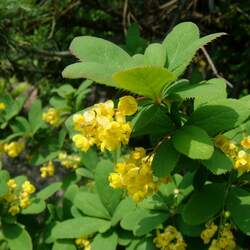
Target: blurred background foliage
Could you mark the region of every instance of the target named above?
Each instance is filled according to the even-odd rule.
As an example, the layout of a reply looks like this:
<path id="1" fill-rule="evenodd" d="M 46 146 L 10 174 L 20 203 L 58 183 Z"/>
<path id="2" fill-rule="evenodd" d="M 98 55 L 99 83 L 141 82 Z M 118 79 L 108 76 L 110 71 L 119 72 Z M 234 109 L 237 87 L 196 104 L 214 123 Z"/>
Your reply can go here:
<path id="1" fill-rule="evenodd" d="M 63 83 L 70 83 L 76 88 L 82 83 L 78 80 L 70 81 L 61 77 L 61 72 L 64 67 L 75 60 L 69 53 L 68 48 L 71 41 L 75 36 L 90 35 L 101 37 L 116 42 L 130 53 L 141 52 L 149 42 L 162 40 L 172 27 L 182 21 L 194 21 L 199 27 L 203 35 L 222 31 L 228 34 L 207 46 L 205 51 L 200 51 L 195 60 L 186 73 L 194 81 L 219 75 L 227 79 L 229 87 L 229 94 L 235 98 L 249 93 L 250 74 L 249 70 L 250 54 L 250 6 L 247 0 L 236 1 L 230 0 L 169 0 L 63 0 L 0 0 L 0 92 L 9 91 L 15 94 L 24 91 L 30 91 L 30 96 L 40 95 L 45 101 L 49 99 L 51 87 L 59 86 Z M 110 92 L 104 87 L 92 87 L 92 99 L 104 97 Z M 112 90 L 111 95 L 115 94 Z"/>

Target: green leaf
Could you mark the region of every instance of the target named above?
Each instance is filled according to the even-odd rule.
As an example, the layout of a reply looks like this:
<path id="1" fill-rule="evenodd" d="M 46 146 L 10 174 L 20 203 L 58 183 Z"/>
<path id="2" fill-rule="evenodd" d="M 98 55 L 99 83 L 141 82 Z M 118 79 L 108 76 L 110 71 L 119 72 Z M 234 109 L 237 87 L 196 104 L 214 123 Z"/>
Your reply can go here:
<path id="1" fill-rule="evenodd" d="M 154 44 L 150 44 L 146 49 L 144 55 L 148 65 L 152 65 L 157 66 L 164 67 L 166 60 L 166 56 L 164 46 L 163 48 L 162 44 L 156 43 L 152 43 Z"/>
<path id="2" fill-rule="evenodd" d="M 74 205 L 79 209 L 85 214 L 90 216 L 97 217 L 107 219 L 111 218 L 109 213 L 103 205 L 100 199 L 97 194 L 91 193 L 84 191 L 86 192 L 80 192 L 76 194 L 74 201 Z"/>
<path id="3" fill-rule="evenodd" d="M 7 181 L 8 181 L 10 177 L 8 172 L 5 170 L 0 170 L 0 197 L 1 197 L 8 193 L 9 187 L 8 189 Z"/>
<path id="4" fill-rule="evenodd" d="M 225 33 L 217 33 L 209 35 L 208 35 L 199 39 L 194 42 L 189 46 L 188 46 L 187 50 L 184 50 L 179 59 L 179 64 L 176 65 L 173 71 L 173 73 L 177 76 L 179 76 L 183 74 L 187 67 L 190 63 L 198 50 L 210 42 L 216 39 L 221 36 L 227 34 Z"/>
<path id="5" fill-rule="evenodd" d="M 54 97 L 50 98 L 49 103 L 51 106 L 55 108 L 60 110 L 61 111 L 70 111 L 71 109 L 71 108 L 68 103 L 68 101 L 66 99 L 59 96 L 52 96 Z"/>
<path id="6" fill-rule="evenodd" d="M 94 177 L 94 176 L 91 171 L 86 168 L 79 167 L 81 168 L 78 168 L 75 170 L 76 174 L 81 176 L 84 177 L 91 179 L 95 178 Z"/>
<path id="7" fill-rule="evenodd" d="M 111 172 L 113 172 L 113 163 L 107 160 L 102 160 L 104 161 L 99 162 L 95 170 L 95 185 L 97 193 L 101 201 L 112 216 L 114 212 L 122 197 L 123 191 L 121 190 L 113 189 L 109 184 L 108 178 Z"/>
<path id="8" fill-rule="evenodd" d="M 30 124 L 26 118 L 19 116 L 18 115 L 15 119 L 15 122 L 11 124 L 11 129 L 12 129 L 14 133 L 22 133 L 26 135 L 30 135 L 32 131 L 31 125 Z"/>
<path id="9" fill-rule="evenodd" d="M 168 218 L 168 214 L 165 213 L 167 212 L 150 211 L 139 207 L 137 209 L 131 212 L 130 212 L 124 216 L 121 222 L 121 227 L 126 230 L 130 230 L 133 231 L 134 235 L 139 236 L 145 235 L 154 229 Z"/>
<path id="10" fill-rule="evenodd" d="M 199 30 L 197 26 L 193 23 L 189 22 L 183 22 L 174 27 L 174 28 L 167 36 L 163 41 L 163 45 L 166 49 L 167 61 L 167 68 L 178 76 L 182 74 L 194 56 L 197 50 L 208 43 L 220 36 L 226 33 L 218 33 L 203 37 L 204 38 L 199 38 Z"/>
<path id="11" fill-rule="evenodd" d="M 145 238 L 147 239 L 143 239 L 138 242 L 138 244 L 136 244 L 136 246 L 135 250 L 158 250 L 153 242 L 153 239 L 151 238 Z"/>
<path id="12" fill-rule="evenodd" d="M 110 227 L 110 222 L 106 220 L 96 218 L 86 217 L 81 217 L 77 218 L 66 220 L 55 225 L 55 226 L 52 231 L 52 236 L 56 239 L 72 239 L 80 237 L 87 236 L 86 237 L 93 234 L 97 232 L 102 232 L 100 233 L 107 231 Z"/>
<path id="13" fill-rule="evenodd" d="M 49 185 L 36 194 L 37 197 L 41 199 L 45 200 L 52 196 L 52 195 L 58 191 L 59 191 L 62 186 L 62 182 L 56 182 L 54 183 L 53 183 Z"/>
<path id="14" fill-rule="evenodd" d="M 150 134 L 165 134 L 170 131 L 174 129 L 173 123 L 167 114 L 162 109 L 160 106 L 151 104 L 153 105 L 149 105 L 142 108 L 132 121 L 133 127 L 133 136 L 138 136 Z"/>
<path id="15" fill-rule="evenodd" d="M 10 178 L 9 172 L 6 170 L 0 170 L 0 183 L 4 183 L 2 182 L 6 183 Z"/>
<path id="16" fill-rule="evenodd" d="M 138 24 L 134 23 L 128 27 L 128 29 L 127 34 L 125 39 L 126 43 L 126 50 L 127 50 L 132 54 L 134 54 L 142 51 L 145 47 L 147 43 L 142 37 L 141 39 L 140 32 Z"/>
<path id="17" fill-rule="evenodd" d="M 163 46 L 164 46 L 166 50 L 167 62 L 167 69 L 168 67 L 171 71 L 172 70 L 182 63 L 183 63 L 183 52 L 187 50 L 190 45 L 195 41 L 199 39 L 199 30 L 197 26 L 193 23 L 189 22 L 184 22 L 175 26 L 171 32 L 167 35 L 163 42 Z"/>
<path id="18" fill-rule="evenodd" d="M 116 86 L 112 79 L 112 75 L 116 72 L 115 68 L 111 66 L 108 64 L 104 65 L 99 63 L 91 62 L 78 62 L 80 63 L 75 63 L 68 66 L 63 70 L 62 75 L 65 78 L 75 79 L 80 78 L 84 78 L 92 80 L 98 83 L 107 85 L 108 86 Z"/>
<path id="19" fill-rule="evenodd" d="M 9 189 L 8 188 L 7 184 L 5 183 L 0 183 L 0 197 L 1 197 L 7 194 Z"/>
<path id="20" fill-rule="evenodd" d="M 239 100 L 243 103 L 250 109 L 250 95 L 246 95 L 246 96 L 241 97 Z"/>
<path id="21" fill-rule="evenodd" d="M 32 104 L 32 105 L 29 110 L 28 115 L 28 119 L 32 130 L 32 134 L 34 135 L 38 129 L 42 126 L 43 122 L 42 117 L 42 104 L 40 100 L 35 100 Z"/>
<path id="22" fill-rule="evenodd" d="M 101 234 L 97 234 L 93 241 L 92 240 L 91 246 L 91 250 L 98 250 L 103 249 L 112 250 L 116 250 L 117 248 L 116 249 L 118 242 L 118 235 L 114 232 L 111 233 L 107 232 L 108 233 Z"/>
<path id="23" fill-rule="evenodd" d="M 99 160 L 96 150 L 92 149 L 91 149 L 86 152 L 81 152 L 80 154 L 81 158 L 81 162 L 85 167 L 91 171 L 94 171 L 95 167 L 96 169 L 97 164 L 99 161 Z"/>
<path id="24" fill-rule="evenodd" d="M 76 195 L 79 191 L 79 187 L 75 184 L 71 184 L 66 190 L 64 194 L 63 205 L 63 210 L 64 218 L 71 218 L 71 209 L 73 205 L 74 199 Z"/>
<path id="25" fill-rule="evenodd" d="M 70 240 L 66 240 L 62 239 L 63 240 L 57 240 L 54 244 L 52 250 L 77 250 L 76 246 L 75 245 L 74 241 Z"/>
<path id="26" fill-rule="evenodd" d="M 188 202 L 184 205 L 182 212 L 182 217 L 187 224 L 194 225 L 198 225 L 207 221 L 217 214 L 221 209 L 222 209 L 224 200 L 226 185 L 224 184 L 216 183 L 212 183 L 214 184 L 209 184 L 205 185 L 199 190 L 194 191 L 193 195 L 191 197 Z"/>
<path id="27" fill-rule="evenodd" d="M 240 100 L 229 99 L 222 100 L 212 101 L 207 104 L 200 107 L 193 113 L 187 123 L 193 125 L 198 126 L 206 130 L 209 135 L 213 136 L 224 131 L 231 129 L 239 125 L 246 120 L 249 116 L 249 111 L 246 105 L 242 104 Z"/>
<path id="28" fill-rule="evenodd" d="M 155 176 L 162 177 L 170 175 L 172 171 L 175 167 L 176 166 L 180 155 L 179 152 L 176 151 L 172 144 L 172 141 L 165 141 L 160 145 L 155 154 L 152 163 L 153 173 Z"/>
<path id="29" fill-rule="evenodd" d="M 188 98 L 196 98 L 195 102 L 202 103 L 212 100 L 215 100 L 219 98 L 221 99 L 225 99 L 227 97 L 226 84 L 225 80 L 220 78 L 214 78 L 212 79 L 195 84 L 191 84 L 187 81 L 183 80 L 178 81 L 177 83 L 170 86 L 166 91 L 166 97 L 169 97 L 175 99 L 180 99 L 184 100 Z"/>
<path id="30" fill-rule="evenodd" d="M 113 43 L 103 39 L 95 37 L 87 36 L 80 36 L 82 37 L 77 37 L 72 40 L 70 47 L 70 51 L 79 59 L 84 62 L 90 62 L 99 63 L 105 65 L 111 65 L 118 69 L 122 69 L 127 62 L 129 62 L 131 57 L 122 49 L 118 46 Z"/>
<path id="31" fill-rule="evenodd" d="M 175 81 L 175 76 L 165 68 L 157 66 L 146 66 L 142 67 L 138 67 L 125 70 L 114 73 L 112 77 L 117 87 L 124 89 L 133 93 L 148 97 L 154 99 L 161 98 L 161 93 L 163 88 L 166 84 L 170 84 L 174 79 Z"/>
<path id="32" fill-rule="evenodd" d="M 8 243 L 9 249 L 12 250 L 32 250 L 33 248 L 31 238 L 27 231 L 21 226 L 18 224 L 3 224 L 2 227 L 3 236 Z"/>
<path id="33" fill-rule="evenodd" d="M 136 209 L 136 205 L 131 198 L 127 197 L 128 198 L 123 199 L 119 204 L 116 209 L 114 213 L 111 221 L 112 225 L 113 226 L 117 224 L 125 215 L 132 211 Z"/>
<path id="34" fill-rule="evenodd" d="M 173 136 L 173 144 L 176 149 L 176 150 L 193 159 L 208 159 L 212 156 L 214 149 L 212 141 L 204 130 L 198 127 L 194 126 L 184 126 L 176 131 Z"/>
<path id="35" fill-rule="evenodd" d="M 56 93 L 60 96 L 64 98 L 66 98 L 74 94 L 77 91 L 69 84 L 65 84 L 56 89 L 54 89 L 50 92 L 55 93 Z"/>
<path id="36" fill-rule="evenodd" d="M 230 190 L 227 203 L 227 207 L 231 214 L 234 223 L 238 226 L 241 231 L 250 236 L 250 194 L 249 192 L 245 190 L 240 188 L 235 187 Z"/>
<path id="37" fill-rule="evenodd" d="M 218 175 L 226 173 L 227 171 L 231 171 L 233 168 L 233 164 L 231 160 L 221 151 L 218 149 L 216 147 L 212 156 L 209 160 L 203 160 L 202 163 L 204 165 L 214 174 Z"/>
<path id="38" fill-rule="evenodd" d="M 46 204 L 44 200 L 39 198 L 35 198 L 31 199 L 31 205 L 24 209 L 22 209 L 22 214 L 38 214 L 44 211 L 46 207 Z"/>
<path id="39" fill-rule="evenodd" d="M 178 216 L 176 220 L 177 226 L 177 227 L 183 235 L 190 237 L 200 237 L 200 235 L 203 229 L 204 229 L 204 225 L 199 225 L 193 226 L 195 225 L 190 225 L 184 222 L 181 216 Z"/>

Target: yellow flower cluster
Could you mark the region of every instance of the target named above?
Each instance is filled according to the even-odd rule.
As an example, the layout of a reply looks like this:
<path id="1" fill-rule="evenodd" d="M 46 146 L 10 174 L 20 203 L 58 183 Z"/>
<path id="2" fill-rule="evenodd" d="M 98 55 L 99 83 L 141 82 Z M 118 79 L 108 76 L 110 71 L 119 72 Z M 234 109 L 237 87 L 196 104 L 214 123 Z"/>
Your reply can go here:
<path id="1" fill-rule="evenodd" d="M 234 143 L 232 142 L 222 135 L 220 135 L 215 138 L 215 145 L 221 149 L 225 154 L 233 160 L 235 169 L 242 173 L 245 172 L 249 172 L 250 170 L 250 155 L 246 150 L 250 149 L 250 136 L 248 136 L 244 138 L 243 139 L 238 146 Z"/>
<path id="2" fill-rule="evenodd" d="M 78 167 L 80 163 L 80 157 L 76 155 L 69 155 L 65 152 L 61 152 L 58 157 L 60 162 L 65 168 L 74 170 L 74 169 L 78 168 Z"/>
<path id="3" fill-rule="evenodd" d="M 83 248 L 85 250 L 91 250 L 91 248 L 90 241 L 87 239 L 83 237 L 79 237 L 81 238 L 77 238 L 75 241 L 75 243 L 79 248 Z"/>
<path id="4" fill-rule="evenodd" d="M 60 119 L 60 113 L 57 109 L 53 108 L 49 108 L 48 111 L 43 113 L 42 119 L 46 122 L 52 126 L 56 126 L 59 123 Z"/>
<path id="5" fill-rule="evenodd" d="M 203 240 L 204 244 L 208 244 L 210 241 L 214 236 L 218 229 L 218 226 L 213 223 L 214 222 L 210 222 L 205 225 L 206 229 L 204 229 L 201 233 L 201 239 Z"/>
<path id="6" fill-rule="evenodd" d="M 6 108 L 6 107 L 5 103 L 1 102 L 0 103 L 0 111 L 3 110 L 7 109 Z"/>
<path id="7" fill-rule="evenodd" d="M 36 189 L 35 188 L 29 181 L 25 181 L 22 185 L 21 188 L 18 187 L 16 182 L 14 179 L 10 179 L 7 184 L 8 186 L 8 194 L 5 195 L 4 198 L 9 204 L 8 212 L 14 216 L 20 212 L 21 208 L 26 208 L 31 204 L 30 199 L 30 195 L 34 193 Z"/>
<path id="8" fill-rule="evenodd" d="M 219 234 L 219 235 L 218 239 L 214 239 L 211 244 L 208 250 L 235 250 L 236 248 L 236 244 L 233 233 L 232 233 L 231 229 L 231 225 L 229 224 L 225 224 L 221 230 Z"/>
<path id="9" fill-rule="evenodd" d="M 14 141 L 12 142 L 3 144 L 3 150 L 9 157 L 14 158 L 20 155 L 24 148 L 24 144 L 16 141 Z"/>
<path id="10" fill-rule="evenodd" d="M 187 246 L 185 242 L 181 233 L 174 227 L 170 225 L 165 228 L 164 232 L 161 233 L 158 229 L 156 235 L 156 236 L 153 240 L 157 248 L 161 249 L 162 250 L 185 250 Z"/>
<path id="11" fill-rule="evenodd" d="M 52 161 L 49 161 L 48 164 L 45 164 L 40 168 L 41 178 L 45 178 L 49 176 L 53 176 L 55 171 L 55 169 L 54 165 Z"/>
<path id="12" fill-rule="evenodd" d="M 73 141 L 76 147 L 80 150 L 86 152 L 91 146 L 96 145 L 103 151 L 106 149 L 112 151 L 118 148 L 123 144 L 124 145 L 128 144 L 129 138 L 132 130 L 130 122 L 126 122 L 126 116 L 133 115 L 137 110 L 137 103 L 135 99 L 131 96 L 125 96 L 121 98 L 120 97 L 117 110 L 115 110 L 113 101 L 111 100 L 107 101 L 104 103 L 95 104 L 82 114 L 75 114 L 73 117 L 74 128 L 78 133 L 73 136 Z"/>
<path id="13" fill-rule="evenodd" d="M 153 180 L 152 170 L 151 167 L 152 157 L 146 155 L 146 152 L 144 148 L 138 147 L 133 151 L 126 157 L 124 162 L 117 163 L 115 168 L 115 172 L 109 175 L 109 182 L 111 187 L 115 188 L 119 188 L 127 190 L 129 196 L 136 202 L 140 202 L 145 197 L 150 195 L 157 190 L 158 183 Z"/>

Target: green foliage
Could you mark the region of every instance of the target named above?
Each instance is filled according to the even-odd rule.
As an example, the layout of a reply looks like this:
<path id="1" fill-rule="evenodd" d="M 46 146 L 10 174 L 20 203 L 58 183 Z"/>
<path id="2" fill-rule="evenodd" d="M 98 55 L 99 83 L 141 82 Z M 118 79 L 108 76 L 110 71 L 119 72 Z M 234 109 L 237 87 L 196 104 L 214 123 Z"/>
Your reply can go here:
<path id="1" fill-rule="evenodd" d="M 19 225 L 17 224 L 3 224 L 3 229 L 2 227 L 3 233 L 3 235 L 5 239 L 8 243 L 10 250 L 14 250 L 18 249 L 23 250 L 32 250 L 33 248 L 31 239 L 27 231 Z"/>
<path id="2" fill-rule="evenodd" d="M 207 159 L 211 158 L 212 154 L 213 154 L 214 148 L 211 140 L 207 134 L 204 130 L 198 127 L 194 126 L 186 126 L 182 128 L 178 130 L 177 130 L 173 136 L 173 144 L 177 151 L 184 154 L 190 158 L 193 159 Z"/>
<path id="3" fill-rule="evenodd" d="M 200 238 L 201 233 L 211 221 L 218 225 L 218 236 L 223 225 L 231 224 L 239 249 L 244 249 L 250 231 L 249 218 L 249 176 L 250 164 L 248 135 L 250 131 L 249 121 L 250 113 L 248 96 L 240 99 L 227 98 L 226 80 L 219 78 L 204 80 L 189 76 L 187 81 L 181 77 L 199 49 L 224 33 L 218 33 L 202 37 L 197 26 L 189 21 L 175 26 L 162 42 L 148 44 L 139 35 L 139 28 L 134 25 L 129 29 L 125 45 L 121 47 L 104 39 L 85 35 L 74 38 L 70 46 L 70 51 L 79 61 L 69 65 L 63 70 L 63 77 L 74 79 L 85 78 L 78 86 L 71 80 L 48 90 L 49 95 L 38 93 L 4 90 L 1 97 L 0 126 L 2 130 L 0 145 L 1 162 L 0 177 L 0 248 L 6 250 L 76 250 L 82 248 L 81 244 L 90 244 L 92 250 L 152 250 L 157 249 L 154 238 L 170 226 L 175 226 L 177 231 L 181 233 L 187 245 L 186 249 L 206 249 Z M 94 103 L 93 93 L 99 87 L 92 87 L 93 82 L 102 84 L 130 93 L 135 96 L 96 105 L 91 110 L 84 105 L 85 100 Z M 9 166 L 20 162 L 30 167 L 18 170 L 24 175 L 16 174 Z M 111 150 L 105 144 L 114 144 L 119 139 L 121 143 Z M 30 184 L 29 179 L 35 181 L 37 190 Z M 100 11 L 94 18 L 105 18 Z M 101 101 L 104 96 L 97 91 Z M 10 172 L 1 170 L 7 166 Z M 21 86 L 29 87 L 24 81 Z"/>
<path id="4" fill-rule="evenodd" d="M 175 149 L 173 146 L 171 141 L 166 141 L 161 144 L 155 153 L 155 155 L 152 164 L 153 172 L 155 176 L 162 177 L 170 175 L 176 166 L 180 155 Z"/>
<path id="5" fill-rule="evenodd" d="M 198 225 L 207 221 L 217 214 L 221 209 L 223 206 L 224 199 L 225 193 L 225 184 L 221 184 L 215 183 L 213 184 L 208 184 L 203 186 L 201 190 L 198 190 L 194 192 L 190 199 L 184 207 L 182 212 L 182 216 L 185 222 L 191 225 Z"/>

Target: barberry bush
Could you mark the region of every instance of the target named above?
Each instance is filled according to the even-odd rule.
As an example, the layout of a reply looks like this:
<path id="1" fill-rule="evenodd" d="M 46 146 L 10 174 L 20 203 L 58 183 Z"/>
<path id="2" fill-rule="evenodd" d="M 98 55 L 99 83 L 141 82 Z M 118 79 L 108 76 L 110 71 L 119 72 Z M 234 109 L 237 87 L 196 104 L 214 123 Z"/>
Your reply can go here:
<path id="1" fill-rule="evenodd" d="M 199 49 L 225 33 L 219 33 L 201 37 L 197 26 L 189 21 L 178 25 L 167 35 L 163 42 L 150 44 L 143 54 L 128 55 L 124 50 L 112 43 L 102 39 L 88 36 L 78 37 L 73 40 L 70 46 L 71 53 L 77 57 L 77 62 L 66 67 L 62 73 L 65 78 L 78 79 L 85 79 L 77 90 L 68 83 L 52 91 L 53 95 L 46 106 L 37 97 L 27 109 L 26 94 L 5 93 L 0 99 L 1 147 L 2 166 L 0 172 L 0 249 L 7 250 L 75 250 L 79 249 L 94 250 L 242 250 L 249 248 L 250 222 L 250 151 L 250 97 L 246 96 L 240 99 L 227 98 L 226 81 L 222 78 L 214 78 L 195 83 L 181 77 Z M 83 109 L 82 101 L 87 95 L 93 82 L 122 90 L 125 94 L 116 100 L 106 100 Z M 40 174 L 39 181 L 31 174 L 17 175 L 4 169 L 5 165 L 17 163 L 16 158 L 31 167 L 29 171 Z"/>

